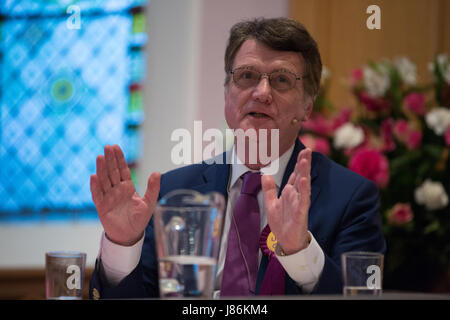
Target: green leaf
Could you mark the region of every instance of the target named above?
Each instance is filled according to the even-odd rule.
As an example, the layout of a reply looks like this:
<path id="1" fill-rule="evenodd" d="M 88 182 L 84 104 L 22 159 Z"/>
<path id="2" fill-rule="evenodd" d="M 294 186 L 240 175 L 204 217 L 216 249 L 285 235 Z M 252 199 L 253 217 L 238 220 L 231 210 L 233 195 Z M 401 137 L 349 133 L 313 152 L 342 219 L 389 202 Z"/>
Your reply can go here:
<path id="1" fill-rule="evenodd" d="M 377 63 L 372 60 L 371 59 L 368 63 L 368 64 L 370 67 L 378 72 L 379 72 L 379 69 Z"/>
<path id="2" fill-rule="evenodd" d="M 417 170 L 417 179 L 415 180 L 421 181 L 425 180 L 425 177 L 428 176 L 428 173 L 432 166 L 431 162 L 427 161 L 424 161 L 419 167 Z"/>
<path id="3" fill-rule="evenodd" d="M 432 222 L 424 228 L 424 234 L 428 234 L 437 231 L 439 229 L 440 225 L 438 220 L 435 220 Z"/>
<path id="4" fill-rule="evenodd" d="M 418 151 L 411 151 L 413 152 L 408 152 L 403 155 L 399 156 L 398 157 L 391 160 L 390 167 L 391 172 L 395 173 L 396 172 L 402 168 L 407 166 L 410 163 L 414 161 L 420 157 L 420 152 Z"/>
<path id="5" fill-rule="evenodd" d="M 442 147 L 438 145 L 424 145 L 423 148 L 424 152 L 430 156 L 436 159 L 440 159 L 442 152 Z"/>

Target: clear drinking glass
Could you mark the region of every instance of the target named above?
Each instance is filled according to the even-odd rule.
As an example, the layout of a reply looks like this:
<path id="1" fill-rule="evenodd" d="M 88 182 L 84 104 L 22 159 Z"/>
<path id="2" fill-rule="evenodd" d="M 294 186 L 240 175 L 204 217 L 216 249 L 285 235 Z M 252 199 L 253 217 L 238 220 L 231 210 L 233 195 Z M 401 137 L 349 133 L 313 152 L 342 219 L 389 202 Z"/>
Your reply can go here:
<path id="1" fill-rule="evenodd" d="M 342 262 L 343 286 L 343 294 L 346 296 L 369 295 L 380 296 L 382 293 L 382 283 L 383 269 L 384 255 L 376 252 L 347 252 L 342 254 L 341 258 Z"/>
<path id="2" fill-rule="evenodd" d="M 59 252 L 46 252 L 46 262 L 45 266 L 46 272 L 46 298 L 49 299 L 72 300 L 78 300 L 82 299 L 85 276 L 86 253 L 78 252 L 57 251 Z"/>
<path id="3" fill-rule="evenodd" d="M 221 236 L 222 232 L 225 203 L 224 197 L 220 194 L 215 192 L 204 195 L 192 190 L 176 190 L 169 193 L 158 202 L 154 215 L 154 223 L 159 269 L 160 298 L 181 297 L 192 297 L 211 298 L 212 296 Z"/>

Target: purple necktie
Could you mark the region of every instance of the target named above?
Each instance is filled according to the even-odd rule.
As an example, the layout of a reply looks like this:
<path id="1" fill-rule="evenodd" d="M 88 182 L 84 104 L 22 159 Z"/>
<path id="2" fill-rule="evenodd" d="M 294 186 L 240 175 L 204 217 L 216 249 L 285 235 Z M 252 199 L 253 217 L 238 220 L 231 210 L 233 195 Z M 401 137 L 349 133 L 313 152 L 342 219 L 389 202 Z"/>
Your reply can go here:
<path id="1" fill-rule="evenodd" d="M 257 199 L 257 195 L 261 188 L 261 176 L 259 172 L 248 172 L 243 175 L 243 181 L 241 193 L 236 202 L 233 215 L 231 219 L 225 263 L 222 277 L 221 296 L 243 296 L 254 295 L 258 269 L 258 260 L 260 229 L 260 213 Z"/>

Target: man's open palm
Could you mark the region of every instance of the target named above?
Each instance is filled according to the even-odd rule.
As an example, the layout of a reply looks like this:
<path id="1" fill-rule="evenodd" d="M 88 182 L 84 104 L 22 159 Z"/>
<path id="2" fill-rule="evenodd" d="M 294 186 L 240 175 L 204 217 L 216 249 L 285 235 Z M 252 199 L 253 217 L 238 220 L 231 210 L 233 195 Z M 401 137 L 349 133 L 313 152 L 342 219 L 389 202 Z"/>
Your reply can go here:
<path id="1" fill-rule="evenodd" d="M 105 232 L 108 238 L 112 241 L 118 244 L 127 246 L 132 245 L 141 238 L 155 208 L 160 188 L 160 173 L 152 173 L 148 180 L 147 190 L 143 198 L 138 195 L 131 179 L 131 174 L 122 151 L 118 145 L 113 146 L 105 146 L 104 151 L 105 154 L 97 157 L 97 172 L 91 176 L 90 182 L 92 197 Z"/>
<path id="2" fill-rule="evenodd" d="M 281 194 L 280 198 L 277 197 L 277 192 L 275 183 L 272 176 L 266 174 L 262 178 L 262 189 L 264 193 L 264 199 L 268 224 L 286 254 L 295 253 L 305 248 L 308 244 L 308 215 L 310 206 L 311 182 L 310 176 L 312 151 L 308 148 L 301 151 L 298 157 L 295 168 Z"/>

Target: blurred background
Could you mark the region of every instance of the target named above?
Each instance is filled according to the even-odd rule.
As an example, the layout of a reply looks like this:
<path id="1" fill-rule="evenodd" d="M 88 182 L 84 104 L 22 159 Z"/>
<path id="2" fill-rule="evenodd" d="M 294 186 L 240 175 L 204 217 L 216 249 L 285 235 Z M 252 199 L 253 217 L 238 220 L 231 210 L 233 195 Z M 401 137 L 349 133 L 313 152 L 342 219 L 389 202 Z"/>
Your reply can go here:
<path id="1" fill-rule="evenodd" d="M 78 0 L 2 0 L 0 6 L 0 278 L 0 299 L 25 299 L 44 298 L 44 276 L 45 252 L 55 250 L 83 251 L 87 253 L 88 279 L 98 252 L 102 229 L 90 196 L 89 183 L 90 175 L 95 172 L 95 160 L 106 144 L 120 144 L 132 171 L 132 176 L 139 193 L 145 191 L 147 179 L 152 171 L 164 172 L 175 167 L 170 158 L 174 143 L 170 136 L 177 127 L 192 130 L 194 121 L 201 120 L 203 129 L 213 128 L 226 129 L 223 111 L 224 52 L 230 26 L 244 18 L 289 16 L 303 23 L 318 42 L 326 72 L 321 99 L 317 106 L 318 113 L 328 120 L 343 110 L 359 110 L 362 106 L 349 79 L 353 72 L 372 61 L 405 57 L 414 62 L 418 90 L 433 89 L 434 77 L 428 67 L 438 56 L 450 52 L 450 0 L 400 0 L 392 1 L 336 0 Z M 447 220 L 439 221 L 440 237 L 444 268 L 438 286 L 434 278 L 417 285 L 411 277 L 397 284 L 391 277 L 388 284 L 393 290 L 442 291 L 448 290 L 448 262 L 450 237 L 447 232 L 450 214 L 449 205 L 439 209 L 441 216 L 447 214 Z M 381 29 L 368 29 L 366 22 L 370 15 L 365 9 L 374 3 L 380 8 Z M 336 161 L 345 162 L 339 154 L 332 153 Z M 449 183 L 443 186 L 449 195 Z M 443 143 L 442 152 L 449 148 Z M 444 173 L 450 170 L 444 164 Z"/>

